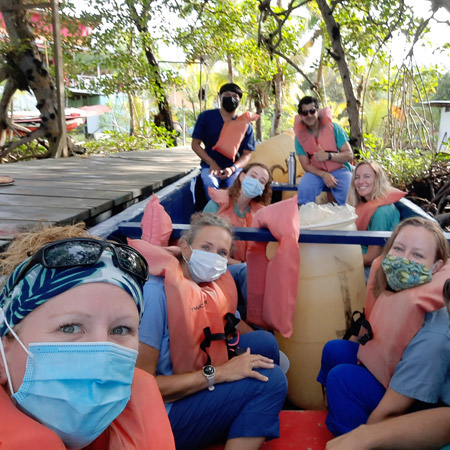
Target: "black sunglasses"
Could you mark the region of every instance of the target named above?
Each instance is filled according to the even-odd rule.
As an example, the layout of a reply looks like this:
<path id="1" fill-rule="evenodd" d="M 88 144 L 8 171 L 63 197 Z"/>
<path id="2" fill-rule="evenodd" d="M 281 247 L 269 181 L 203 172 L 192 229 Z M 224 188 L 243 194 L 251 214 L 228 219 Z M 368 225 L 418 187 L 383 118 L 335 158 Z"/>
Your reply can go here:
<path id="1" fill-rule="evenodd" d="M 143 285 L 148 278 L 148 264 L 144 257 L 137 251 L 133 248 L 127 245 L 98 240 L 91 238 L 71 238 L 54 242 L 46 245 L 36 252 L 22 269 L 10 290 L 16 286 L 35 265 L 39 264 L 46 268 L 53 269 L 95 265 L 98 261 L 106 248 L 112 250 L 112 259 L 115 266 L 138 279 Z"/>
<path id="2" fill-rule="evenodd" d="M 317 111 L 317 109 L 315 108 L 313 108 L 309 110 L 303 110 L 301 111 L 301 115 L 305 117 L 309 115 L 307 114 L 314 115 Z"/>

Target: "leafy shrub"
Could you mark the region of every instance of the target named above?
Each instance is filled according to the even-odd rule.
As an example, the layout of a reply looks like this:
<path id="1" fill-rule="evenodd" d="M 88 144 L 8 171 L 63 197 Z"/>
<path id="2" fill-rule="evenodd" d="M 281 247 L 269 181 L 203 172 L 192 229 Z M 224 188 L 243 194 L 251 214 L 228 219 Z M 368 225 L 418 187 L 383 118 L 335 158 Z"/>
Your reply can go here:
<path id="1" fill-rule="evenodd" d="M 157 127 L 154 123 L 146 121 L 144 127 L 140 128 L 136 136 L 116 131 L 107 131 L 101 139 L 88 141 L 84 145 L 89 153 L 97 153 L 101 152 L 110 153 L 114 153 L 126 151 L 142 151 L 154 148 L 168 147 L 173 146 L 173 140 L 177 135 L 176 131 L 170 132 L 163 127 Z"/>
<path id="2" fill-rule="evenodd" d="M 425 178 L 429 175 L 431 166 L 435 162 L 436 157 L 432 152 L 418 148 L 394 150 L 390 148 L 380 148 L 381 140 L 371 135 L 364 135 L 364 140 L 365 150 L 360 151 L 361 158 L 374 160 L 380 164 L 385 170 L 392 182 L 392 184 L 400 189 L 405 189 L 407 185 L 415 181 L 419 181 Z"/>

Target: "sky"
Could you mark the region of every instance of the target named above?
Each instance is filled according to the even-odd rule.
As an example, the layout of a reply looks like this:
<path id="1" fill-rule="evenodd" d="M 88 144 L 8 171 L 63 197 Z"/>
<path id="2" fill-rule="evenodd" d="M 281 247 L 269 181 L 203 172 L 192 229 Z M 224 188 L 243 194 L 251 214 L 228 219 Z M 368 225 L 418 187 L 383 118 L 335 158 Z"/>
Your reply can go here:
<path id="1" fill-rule="evenodd" d="M 438 23 L 435 21 L 431 21 L 431 30 L 427 39 L 432 43 L 432 47 L 425 45 L 422 40 L 416 44 L 414 52 L 417 63 L 421 65 L 432 65 L 437 64 L 443 67 L 445 71 L 450 70 L 450 51 L 448 50 L 443 53 L 437 50 L 438 47 L 449 43 L 450 27 L 449 23 Z M 407 54 L 410 49 L 410 44 L 406 44 L 405 40 L 403 36 L 397 36 L 390 45 L 393 57 L 395 61 L 400 61 Z M 407 0 L 407 4 L 412 6 L 418 17 L 427 18 L 431 13 L 431 2 L 427 0 Z M 450 13 L 444 8 L 440 8 L 436 13 L 435 18 L 439 21 L 446 21 L 450 22 Z"/>

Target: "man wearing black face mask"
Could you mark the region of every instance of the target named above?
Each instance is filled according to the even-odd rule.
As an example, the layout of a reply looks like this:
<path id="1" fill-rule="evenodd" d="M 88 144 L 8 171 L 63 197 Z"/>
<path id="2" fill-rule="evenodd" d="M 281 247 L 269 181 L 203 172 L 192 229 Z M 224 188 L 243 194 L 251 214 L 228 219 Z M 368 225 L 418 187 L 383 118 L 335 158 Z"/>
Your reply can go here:
<path id="1" fill-rule="evenodd" d="M 235 161 L 212 149 L 218 140 L 223 126 L 225 122 L 233 120 L 237 117 L 236 112 L 243 94 L 239 86 L 233 83 L 227 83 L 221 87 L 219 92 L 221 109 L 207 110 L 200 114 L 196 123 L 192 137 L 192 149 L 201 159 L 201 175 L 207 197 L 209 200 L 208 188 L 212 187 L 216 189 L 223 188 L 229 188 L 242 170 L 250 161 L 251 151 L 255 151 L 255 140 L 252 126 L 250 124 L 240 145 Z"/>

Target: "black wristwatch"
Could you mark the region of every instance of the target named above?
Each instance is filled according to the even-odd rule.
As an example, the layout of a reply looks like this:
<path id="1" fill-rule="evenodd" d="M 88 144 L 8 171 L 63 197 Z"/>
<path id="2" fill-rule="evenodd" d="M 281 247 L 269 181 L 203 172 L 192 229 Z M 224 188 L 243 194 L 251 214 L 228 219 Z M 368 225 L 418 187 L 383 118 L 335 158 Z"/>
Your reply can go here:
<path id="1" fill-rule="evenodd" d="M 328 160 L 331 160 L 332 158 L 332 154 L 330 151 L 328 154 Z"/>
<path id="2" fill-rule="evenodd" d="M 215 389 L 214 385 L 215 377 L 215 368 L 211 365 L 206 365 L 202 368 L 202 372 L 208 381 L 208 389 L 209 391 L 213 391 Z"/>

